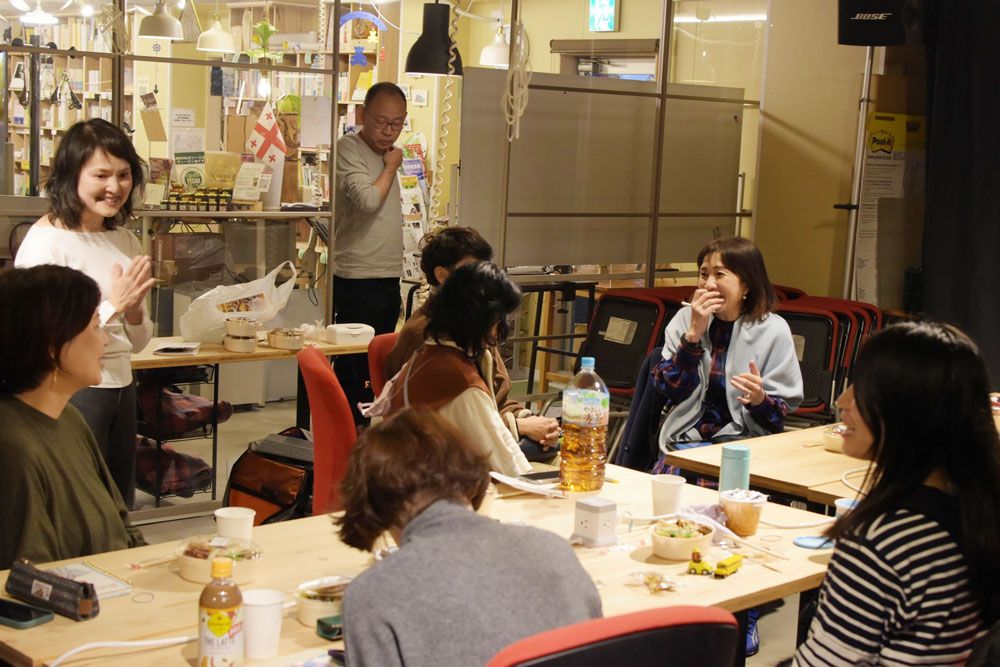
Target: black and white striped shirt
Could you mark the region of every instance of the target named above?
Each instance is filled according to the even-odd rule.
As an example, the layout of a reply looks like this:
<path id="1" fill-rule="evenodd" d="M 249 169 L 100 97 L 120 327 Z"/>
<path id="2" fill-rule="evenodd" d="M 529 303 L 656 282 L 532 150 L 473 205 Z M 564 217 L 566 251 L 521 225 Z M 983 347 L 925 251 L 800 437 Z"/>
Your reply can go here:
<path id="1" fill-rule="evenodd" d="M 876 519 L 861 536 L 844 536 L 838 542 L 820 593 L 818 609 L 807 638 L 795 656 L 794 665 L 963 665 L 975 640 L 986 631 L 979 605 L 973 595 L 966 562 L 954 538 L 940 523 L 913 509 L 897 509 Z M 940 495 L 939 502 L 950 504 L 944 493 L 923 486 L 922 496 Z"/>

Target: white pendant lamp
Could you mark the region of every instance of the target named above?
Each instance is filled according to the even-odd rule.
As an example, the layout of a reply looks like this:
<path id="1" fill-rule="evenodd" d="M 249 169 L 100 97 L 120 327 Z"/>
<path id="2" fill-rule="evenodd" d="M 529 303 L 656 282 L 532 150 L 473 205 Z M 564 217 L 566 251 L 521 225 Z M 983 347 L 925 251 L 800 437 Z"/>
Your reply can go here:
<path id="1" fill-rule="evenodd" d="M 137 36 L 147 38 L 170 40 L 183 40 L 183 30 L 180 21 L 172 16 L 167 12 L 164 0 L 156 0 L 154 11 L 152 15 L 144 17 L 140 23 Z"/>
<path id="2" fill-rule="evenodd" d="M 27 25 L 55 25 L 59 20 L 53 15 L 41 9 L 39 0 L 34 9 L 23 14 L 19 18 L 21 23 Z"/>
<path id="3" fill-rule="evenodd" d="M 492 43 L 484 47 L 481 51 L 479 65 L 505 69 L 509 67 L 509 48 L 504 37 L 502 25 L 499 25 L 497 32 L 492 41 Z"/>
<path id="4" fill-rule="evenodd" d="M 234 41 L 233 35 L 229 32 L 222 28 L 220 21 L 217 15 L 215 15 L 211 28 L 205 31 L 199 36 L 196 48 L 201 51 L 212 52 L 231 53 L 235 52 Z"/>

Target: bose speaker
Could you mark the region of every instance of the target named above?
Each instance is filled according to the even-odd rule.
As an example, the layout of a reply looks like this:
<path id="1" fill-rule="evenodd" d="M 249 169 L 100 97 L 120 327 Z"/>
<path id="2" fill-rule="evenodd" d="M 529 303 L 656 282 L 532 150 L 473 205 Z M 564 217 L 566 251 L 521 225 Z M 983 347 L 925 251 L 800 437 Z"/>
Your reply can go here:
<path id="1" fill-rule="evenodd" d="M 923 0 L 839 0 L 838 43 L 845 45 L 878 46 L 894 46 L 920 43 L 923 39 Z"/>

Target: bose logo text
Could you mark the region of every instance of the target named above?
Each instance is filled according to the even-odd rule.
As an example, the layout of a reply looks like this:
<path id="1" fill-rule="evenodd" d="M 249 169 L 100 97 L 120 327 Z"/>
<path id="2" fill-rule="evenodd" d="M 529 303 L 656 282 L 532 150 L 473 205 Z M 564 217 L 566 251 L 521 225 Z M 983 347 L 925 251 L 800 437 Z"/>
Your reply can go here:
<path id="1" fill-rule="evenodd" d="M 893 14 L 890 12 L 888 13 L 856 13 L 850 20 L 879 21 L 885 21 Z"/>

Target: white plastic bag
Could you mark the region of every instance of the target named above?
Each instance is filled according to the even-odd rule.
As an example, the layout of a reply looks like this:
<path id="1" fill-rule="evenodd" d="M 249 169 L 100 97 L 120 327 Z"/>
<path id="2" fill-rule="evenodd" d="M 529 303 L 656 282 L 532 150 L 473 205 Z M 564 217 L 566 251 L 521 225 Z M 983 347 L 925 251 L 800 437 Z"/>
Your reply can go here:
<path id="1" fill-rule="evenodd" d="M 293 264 L 289 260 L 275 268 L 263 278 L 249 282 L 232 285 L 218 286 L 194 300 L 180 319 L 181 334 L 185 341 L 194 341 L 222 343 L 225 333 L 225 319 L 236 316 L 253 318 L 263 323 L 273 319 L 286 306 L 294 286 L 297 273 Z M 277 275 L 286 264 L 292 269 L 292 277 L 279 287 L 276 283 Z"/>

